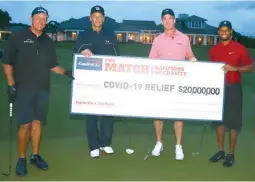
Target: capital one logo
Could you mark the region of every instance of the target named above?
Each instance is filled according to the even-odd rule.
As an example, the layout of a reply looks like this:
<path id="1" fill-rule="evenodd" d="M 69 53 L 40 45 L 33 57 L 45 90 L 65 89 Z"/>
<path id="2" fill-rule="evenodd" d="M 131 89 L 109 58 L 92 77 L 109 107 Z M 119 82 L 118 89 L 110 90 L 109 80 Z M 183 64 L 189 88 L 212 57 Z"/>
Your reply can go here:
<path id="1" fill-rule="evenodd" d="M 92 62 L 80 62 L 77 64 L 81 66 L 92 67 L 100 67 L 99 61 L 94 61 Z"/>
<path id="2" fill-rule="evenodd" d="M 89 59 L 78 59 L 77 62 L 77 69 L 93 70 L 102 70 L 102 60 L 93 58 Z"/>

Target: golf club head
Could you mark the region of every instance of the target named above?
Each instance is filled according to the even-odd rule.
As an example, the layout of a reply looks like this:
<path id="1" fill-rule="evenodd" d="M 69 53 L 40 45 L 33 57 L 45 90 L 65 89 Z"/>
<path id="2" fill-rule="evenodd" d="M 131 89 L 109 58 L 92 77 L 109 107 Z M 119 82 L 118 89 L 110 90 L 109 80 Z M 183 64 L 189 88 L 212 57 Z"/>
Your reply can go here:
<path id="1" fill-rule="evenodd" d="M 201 154 L 199 152 L 195 152 L 191 154 L 194 156 L 197 156 Z"/>
<path id="2" fill-rule="evenodd" d="M 147 160 L 150 154 L 149 149 L 145 157 L 144 156 L 144 160 Z"/>
<path id="3" fill-rule="evenodd" d="M 148 153 L 144 158 L 144 160 L 147 160 L 149 156 Z"/>

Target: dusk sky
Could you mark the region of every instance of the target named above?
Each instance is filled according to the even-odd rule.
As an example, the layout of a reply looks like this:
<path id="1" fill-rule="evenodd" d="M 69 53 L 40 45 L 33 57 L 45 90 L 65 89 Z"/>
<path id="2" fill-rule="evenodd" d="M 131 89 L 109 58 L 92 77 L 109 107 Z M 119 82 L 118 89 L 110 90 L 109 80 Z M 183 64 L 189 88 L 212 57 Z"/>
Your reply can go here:
<path id="1" fill-rule="evenodd" d="M 78 18 L 89 15 L 90 8 L 95 5 L 100 5 L 104 7 L 106 15 L 114 19 L 118 22 L 125 20 L 152 20 L 159 24 L 161 11 L 165 8 L 172 8 L 177 16 L 180 13 L 185 13 L 191 15 L 196 15 L 204 18 L 208 20 L 207 23 L 217 27 L 220 21 L 225 20 L 231 21 L 234 29 L 242 34 L 255 36 L 255 2 L 249 1 L 231 1 L 195 1 L 197 2 L 187 1 L 176 2 L 172 1 L 163 1 L 159 2 L 153 1 L 141 1 L 137 2 L 133 1 L 64 1 L 52 1 L 48 2 L 44 1 L 31 1 L 21 2 L 23 1 L 14 2 L 0 1 L 0 8 L 9 12 L 13 20 L 12 22 L 16 22 L 30 24 L 30 16 L 33 9 L 37 6 L 44 6 L 49 12 L 50 16 L 50 20 L 62 21 L 71 18 Z"/>

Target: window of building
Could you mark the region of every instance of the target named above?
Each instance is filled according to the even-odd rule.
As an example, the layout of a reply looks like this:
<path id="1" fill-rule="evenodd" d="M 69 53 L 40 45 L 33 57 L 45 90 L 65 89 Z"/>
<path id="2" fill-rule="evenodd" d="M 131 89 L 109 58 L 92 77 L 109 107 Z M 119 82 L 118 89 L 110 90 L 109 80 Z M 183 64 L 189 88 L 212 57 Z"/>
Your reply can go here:
<path id="1" fill-rule="evenodd" d="M 207 41 L 207 45 L 214 45 L 214 36 L 207 36 L 207 40 L 205 41 Z"/>
<path id="2" fill-rule="evenodd" d="M 77 33 L 76 32 L 72 32 L 72 38 L 71 38 L 74 42 L 77 38 Z"/>
<path id="3" fill-rule="evenodd" d="M 191 24 L 191 28 L 202 28 L 202 21 L 192 21 Z"/>

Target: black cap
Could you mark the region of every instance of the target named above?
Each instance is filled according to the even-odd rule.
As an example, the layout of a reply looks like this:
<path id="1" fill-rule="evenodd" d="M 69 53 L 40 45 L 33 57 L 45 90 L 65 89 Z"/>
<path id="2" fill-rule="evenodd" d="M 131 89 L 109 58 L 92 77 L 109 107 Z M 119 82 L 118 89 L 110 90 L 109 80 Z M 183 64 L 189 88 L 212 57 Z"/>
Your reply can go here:
<path id="1" fill-rule="evenodd" d="M 175 15 L 172 9 L 164 9 L 161 14 L 161 18 L 163 18 L 164 15 L 168 14 L 172 16 L 176 16 Z"/>
<path id="2" fill-rule="evenodd" d="M 32 11 L 32 15 L 30 16 L 34 16 L 35 14 L 44 13 L 48 16 L 46 17 L 49 17 L 48 12 L 45 8 L 41 7 L 37 7 Z"/>
<path id="3" fill-rule="evenodd" d="M 220 23 L 218 27 L 218 29 L 219 29 L 224 26 L 229 27 L 227 28 L 232 29 L 232 25 L 231 22 L 230 22 L 226 20 L 221 22 Z"/>
<path id="4" fill-rule="evenodd" d="M 97 5 L 97 6 L 92 7 L 91 9 L 91 13 L 89 14 L 92 14 L 96 12 L 103 13 L 101 14 L 105 15 L 104 10 L 104 8 L 100 6 Z"/>

